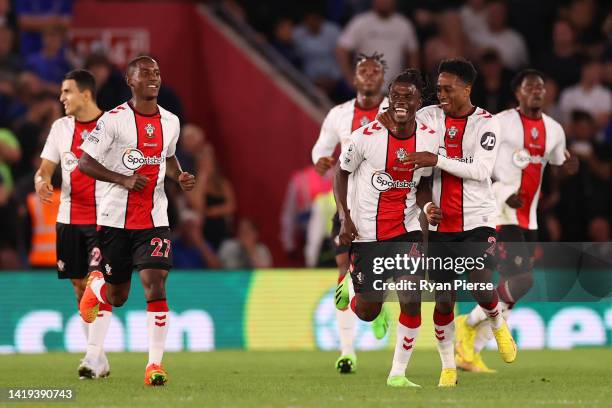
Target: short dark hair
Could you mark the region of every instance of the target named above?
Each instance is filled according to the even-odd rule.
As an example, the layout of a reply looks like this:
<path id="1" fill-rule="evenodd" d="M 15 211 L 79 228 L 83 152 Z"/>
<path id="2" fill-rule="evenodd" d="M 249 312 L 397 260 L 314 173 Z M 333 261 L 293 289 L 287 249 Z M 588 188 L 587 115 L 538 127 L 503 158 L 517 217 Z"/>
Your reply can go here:
<path id="1" fill-rule="evenodd" d="M 414 85 L 419 91 L 422 97 L 427 89 L 427 84 L 423 77 L 421 73 L 418 69 L 410 68 L 405 70 L 398 75 L 390 82 L 389 87 L 389 93 L 392 86 L 397 83 L 408 83 Z"/>
<path id="2" fill-rule="evenodd" d="M 64 80 L 74 80 L 80 92 L 85 92 L 83 91 L 88 90 L 91 92 L 92 98 L 95 102 L 96 98 L 96 86 L 95 79 L 91 72 L 87 70 L 81 69 L 69 71 L 64 77 Z"/>
<path id="3" fill-rule="evenodd" d="M 152 57 L 148 55 L 141 55 L 134 58 L 128 63 L 126 71 L 126 75 L 129 77 L 134 69 L 136 69 L 139 62 L 144 61 L 149 61 L 157 63 L 157 61 Z"/>
<path id="4" fill-rule="evenodd" d="M 456 58 L 454 59 L 447 59 L 440 62 L 438 69 L 438 74 L 445 72 L 455 75 L 468 85 L 473 85 L 476 79 L 477 75 L 476 70 L 474 66 L 469 60 L 462 58 Z"/>
<path id="5" fill-rule="evenodd" d="M 357 57 L 357 60 L 355 66 L 356 67 L 360 64 L 365 61 L 370 60 L 374 61 L 381 65 L 383 72 L 386 72 L 387 68 L 387 63 L 385 59 L 383 58 L 384 54 L 376 52 L 372 54 L 368 55 L 363 53 L 359 53 Z"/>
<path id="6" fill-rule="evenodd" d="M 530 68 L 524 69 L 517 73 L 511 81 L 510 86 L 512 92 L 516 92 L 520 87 L 525 78 L 529 77 L 534 76 L 540 77 L 543 81 L 546 81 L 546 77 L 545 74 L 538 70 Z"/>

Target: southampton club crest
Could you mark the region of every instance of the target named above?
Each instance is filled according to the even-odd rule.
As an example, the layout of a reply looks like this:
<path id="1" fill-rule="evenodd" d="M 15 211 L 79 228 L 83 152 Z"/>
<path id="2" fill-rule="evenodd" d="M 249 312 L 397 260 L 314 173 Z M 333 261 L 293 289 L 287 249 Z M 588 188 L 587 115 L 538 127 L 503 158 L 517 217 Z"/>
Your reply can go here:
<path id="1" fill-rule="evenodd" d="M 360 125 L 363 126 L 364 126 L 370 123 L 370 122 L 367 116 L 362 116 L 364 117 L 361 117 L 360 121 Z"/>
<path id="2" fill-rule="evenodd" d="M 407 157 L 407 153 L 405 149 L 403 148 L 399 148 L 396 152 L 396 156 L 399 162 L 402 163 L 406 160 Z"/>
<path id="3" fill-rule="evenodd" d="M 88 135 L 89 137 L 90 132 L 86 130 L 83 130 L 80 134 L 81 139 L 83 140 L 87 139 Z"/>
<path id="4" fill-rule="evenodd" d="M 149 123 L 145 125 L 144 129 L 146 133 L 147 138 L 151 139 L 154 138 L 154 134 L 155 128 L 152 124 Z"/>
<path id="5" fill-rule="evenodd" d="M 539 135 L 539 133 L 537 129 L 538 128 L 533 127 L 531 130 L 531 135 L 533 139 L 537 139 Z"/>
<path id="6" fill-rule="evenodd" d="M 448 131 L 449 138 L 452 140 L 455 139 L 456 136 L 458 132 L 458 129 L 454 126 L 452 126 Z"/>

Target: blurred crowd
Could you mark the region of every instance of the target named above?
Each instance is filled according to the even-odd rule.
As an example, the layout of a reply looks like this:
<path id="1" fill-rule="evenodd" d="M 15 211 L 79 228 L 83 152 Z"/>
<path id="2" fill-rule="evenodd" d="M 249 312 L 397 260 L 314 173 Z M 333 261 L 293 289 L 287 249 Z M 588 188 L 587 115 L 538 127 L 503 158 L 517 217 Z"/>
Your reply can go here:
<path id="1" fill-rule="evenodd" d="M 566 131 L 569 150 L 581 160 L 578 173 L 553 186 L 546 177 L 539 207 L 541 240 L 558 241 L 609 241 L 612 216 L 612 12 L 605 1 L 585 0 L 552 1 L 502 0 L 316 0 L 304 2 L 237 0 L 218 1 L 237 18 L 253 26 L 263 42 L 267 42 L 337 103 L 353 98 L 353 57 L 358 53 L 382 52 L 387 63 L 386 82 L 407 66 L 419 66 L 434 85 L 437 63 L 446 58 L 464 56 L 475 62 L 479 75 L 473 90 L 473 103 L 494 113 L 516 105 L 509 87 L 510 80 L 517 71 L 528 66 L 540 69 L 548 76 L 546 113 L 562 123 Z M 58 100 L 60 82 L 65 74 L 73 68 L 88 68 L 97 79 L 99 108 L 109 110 L 130 98 L 122 73 L 101 49 L 88 55 L 76 51 L 70 42 L 73 0 L 0 0 L 0 270 L 52 265 L 33 265 L 27 261 L 32 232 L 28 199 L 33 193 L 32 177 L 39 164 L 39 156 L 52 122 L 64 115 Z M 186 195 L 171 182 L 167 183 L 171 223 L 175 233 L 173 250 L 175 266 L 182 268 L 244 268 L 273 266 L 269 249 L 259 238 L 259 228 L 255 220 L 238 218 L 234 190 L 216 160 L 214 148 L 203 129 L 185 121 L 181 102 L 171 88 L 162 86 L 158 103 L 178 115 L 184 125 L 177 154 L 185 169 L 198 174 L 196 190 Z M 329 177 L 320 177 L 310 165 L 292 175 L 281 216 L 281 244 L 289 255 L 311 266 L 333 264 L 333 254 L 326 233 L 334 206 Z M 429 103 L 435 103 L 434 86 L 430 87 Z"/>
<path id="2" fill-rule="evenodd" d="M 115 67 L 103 49 L 89 54 L 78 53 L 70 42 L 73 0 L 0 0 L 0 269 L 52 268 L 56 265 L 46 260 L 35 260 L 31 255 L 32 235 L 38 233 L 33 226 L 33 217 L 38 209 L 38 201 L 34 195 L 33 176 L 40 163 L 40 155 L 52 123 L 64 115 L 59 99 L 60 86 L 65 74 L 74 68 L 84 68 L 93 72 L 97 85 L 97 103 L 102 110 L 109 110 L 130 99 L 130 91 L 125 82 L 123 73 Z M 203 129 L 191 124 L 184 125 L 178 153 L 185 169 L 198 175 L 198 186 L 187 196 L 172 182 L 167 183 L 171 221 L 174 232 L 173 253 L 175 266 L 181 268 L 233 268 L 271 267 L 272 261 L 269 250 L 259 239 L 258 225 L 249 219 L 235 219 L 236 205 L 233 189 L 215 161 L 214 148 L 206 139 Z M 183 124 L 185 119 L 181 102 L 171 88 L 164 86 L 160 89 L 159 104 L 177 115 Z M 43 219 L 49 226 L 55 226 L 55 219 Z M 61 186 L 58 178 L 54 183 L 56 190 Z"/>

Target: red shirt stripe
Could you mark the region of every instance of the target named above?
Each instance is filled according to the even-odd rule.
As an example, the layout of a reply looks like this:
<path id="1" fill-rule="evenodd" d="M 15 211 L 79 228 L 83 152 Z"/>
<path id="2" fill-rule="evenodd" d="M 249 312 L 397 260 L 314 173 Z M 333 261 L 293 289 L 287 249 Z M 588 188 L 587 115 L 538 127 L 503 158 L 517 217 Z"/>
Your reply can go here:
<path id="1" fill-rule="evenodd" d="M 517 219 L 520 227 L 529 229 L 531 208 L 541 182 L 543 165 L 541 162 L 537 163 L 530 162 L 522 171 L 519 193 L 524 202 L 523 206 L 517 209 Z M 535 156 L 544 157 L 546 146 L 546 131 L 543 119 L 532 119 L 527 117 L 519 112 L 520 117 L 524 132 L 524 148 L 529 152 L 532 157 Z"/>
<path id="2" fill-rule="evenodd" d="M 95 185 L 95 180 L 87 175 L 83 174 L 77 166 L 70 174 L 70 224 L 76 224 L 80 225 L 89 224 L 96 224 L 96 208 Z M 80 147 L 86 136 L 90 132 L 95 128 L 98 117 L 92 121 L 86 122 L 80 122 L 75 120 L 75 124 L 70 151 L 78 160 L 81 156 L 83 152 Z"/>
<path id="3" fill-rule="evenodd" d="M 154 204 L 154 191 L 156 187 L 160 166 L 159 164 L 144 164 L 134 172 L 147 177 L 149 180 L 143 189 L 139 192 L 133 191 L 129 192 L 126 204 L 126 210 L 125 229 L 145 229 L 154 228 L 154 224 L 152 216 L 152 212 Z M 133 110 L 137 132 L 137 149 L 141 152 L 143 157 L 161 157 L 163 150 L 163 132 L 161 122 L 161 115 L 158 113 L 154 115 L 144 115 Z"/>
<path id="4" fill-rule="evenodd" d="M 351 128 L 351 132 L 375 120 L 378 113 L 380 104 L 370 109 L 364 109 L 358 106 L 357 101 L 355 101 L 354 108 L 354 114 L 352 120 Z"/>
<path id="5" fill-rule="evenodd" d="M 380 193 L 379 198 L 376 219 L 376 236 L 378 241 L 391 239 L 401 235 L 407 233 L 404 222 L 407 196 L 411 188 L 391 188 L 388 190 Z M 399 139 L 390 134 L 387 137 L 387 156 L 385 170 L 391 177 L 395 181 L 405 181 L 409 182 L 413 180 L 414 171 L 410 170 L 415 166 L 402 163 L 398 158 L 400 149 L 404 149 L 405 153 L 415 152 L 416 146 L 416 134 L 407 139 Z"/>
<path id="6" fill-rule="evenodd" d="M 439 225 L 437 231 L 442 232 L 463 232 L 463 179 L 443 171 L 441 173 L 441 183 L 440 206 L 443 216 L 442 222 Z M 444 139 L 445 148 L 448 158 L 463 158 L 462 142 L 467 122 L 467 117 L 456 118 L 445 116 L 445 125 L 446 131 Z"/>

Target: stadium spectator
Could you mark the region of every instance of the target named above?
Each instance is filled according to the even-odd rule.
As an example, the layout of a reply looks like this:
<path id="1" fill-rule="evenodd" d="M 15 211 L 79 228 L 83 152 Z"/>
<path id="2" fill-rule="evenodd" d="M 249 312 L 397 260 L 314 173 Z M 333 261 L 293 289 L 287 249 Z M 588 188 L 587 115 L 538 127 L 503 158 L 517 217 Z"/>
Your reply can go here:
<path id="1" fill-rule="evenodd" d="M 597 10 L 597 6 L 594 0 L 572 0 L 565 12 L 569 21 L 576 31 L 576 39 L 582 50 L 586 54 L 592 57 L 597 57 L 601 54 L 603 43 L 602 33 L 599 26 L 595 21 Z"/>
<path id="2" fill-rule="evenodd" d="M 610 229 L 610 223 L 608 219 L 604 217 L 598 216 L 590 220 L 588 231 L 588 237 L 589 241 L 594 242 L 608 242 L 611 240 Z"/>
<path id="3" fill-rule="evenodd" d="M 563 117 L 558 101 L 559 92 L 559 88 L 557 84 L 553 78 L 547 77 L 545 83 L 545 89 L 546 91 L 544 99 L 544 106 L 543 111 L 557 121 L 561 123 L 563 122 Z"/>
<path id="4" fill-rule="evenodd" d="M 201 232 L 201 218 L 198 214 L 191 210 L 185 210 L 181 212 L 179 224 L 176 232 L 176 236 L 172 244 L 172 248 L 173 266 L 177 268 L 186 269 L 217 268 L 221 266 L 219 259 L 210 245 L 203 238 Z"/>
<path id="5" fill-rule="evenodd" d="M 122 74 L 114 67 L 106 55 L 102 53 L 93 53 L 86 58 L 84 68 L 92 72 L 96 81 L 97 91 L 97 104 L 101 109 L 106 111 L 114 108 L 129 99 L 129 89 Z"/>
<path id="6" fill-rule="evenodd" d="M 334 23 L 327 21 L 316 11 L 310 11 L 305 15 L 301 24 L 294 29 L 293 34 L 293 40 L 297 54 L 302 62 L 302 70 L 309 79 L 327 93 L 330 94 L 334 91 L 342 77 L 339 67 L 335 58 L 335 47 L 341 32 L 339 27 Z"/>
<path id="7" fill-rule="evenodd" d="M 330 177 L 323 177 L 318 174 L 314 166 L 310 165 L 293 173 L 290 178 L 285 195 L 281 215 L 281 244 L 286 253 L 295 259 L 300 257 L 301 245 L 304 241 L 313 201 L 319 194 L 328 192 L 332 190 L 332 181 Z"/>
<path id="8" fill-rule="evenodd" d="M 302 64 L 296 49 L 293 38 L 294 24 L 291 19 L 284 17 L 276 22 L 274 29 L 274 35 L 271 41 L 271 45 L 286 59 L 296 68 L 300 69 Z"/>
<path id="9" fill-rule="evenodd" d="M 460 8 L 459 12 L 464 31 L 472 42 L 477 38 L 483 35 L 487 30 L 487 21 L 486 0 L 467 0 L 464 5 Z"/>
<path id="10" fill-rule="evenodd" d="M 371 55 L 376 52 L 383 54 L 388 68 L 385 74 L 386 84 L 407 66 L 415 67 L 419 65 L 418 42 L 413 25 L 407 18 L 395 11 L 395 0 L 373 0 L 372 10 L 357 15 L 351 19 L 339 38 L 337 50 L 337 56 L 341 70 L 347 83 L 352 86 L 354 72 L 351 53 Z"/>
<path id="11" fill-rule="evenodd" d="M 494 48 L 499 54 L 503 63 L 504 67 L 515 71 L 527 65 L 528 61 L 528 54 L 526 45 L 524 39 L 518 32 L 507 26 L 507 4 L 502 0 L 492 0 L 487 7 L 487 30 L 474 36 L 474 44 L 481 49 Z"/>
<path id="12" fill-rule="evenodd" d="M 61 84 L 65 74 L 71 69 L 71 65 L 66 57 L 65 42 L 65 32 L 63 27 L 59 26 L 53 26 L 44 30 L 42 34 L 42 47 L 41 51 L 31 54 L 26 58 L 25 67 L 36 74 L 43 80 L 50 83 Z"/>
<path id="13" fill-rule="evenodd" d="M 20 48 L 21 54 L 25 57 L 38 52 L 42 49 L 42 33 L 50 27 L 60 26 L 66 31 L 69 27 L 71 22 L 72 6 L 72 0 L 28 0 L 15 2 L 15 10 L 21 35 L 20 42 Z"/>
<path id="14" fill-rule="evenodd" d="M 612 215 L 612 197 L 608 194 L 602 194 L 602 192 L 612 191 L 611 173 L 612 163 L 612 149 L 610 145 L 603 144 L 596 141 L 596 135 L 597 127 L 594 119 L 589 113 L 582 111 L 574 111 L 571 115 L 571 121 L 568 127 L 568 148 L 571 153 L 579 158 L 580 164 L 577 174 L 569 177 L 562 183 L 557 211 L 562 227 L 562 240 L 574 242 L 586 240 L 588 223 L 593 214 L 601 214 Z M 582 198 L 577 200 L 576 196 Z"/>
<path id="15" fill-rule="evenodd" d="M 182 126 L 181 133 L 177 150 L 177 155 L 183 169 L 193 174 L 197 174 L 197 165 L 201 162 L 200 156 L 205 153 L 206 146 L 206 136 L 204 130 L 195 124 L 188 123 Z"/>
<path id="16" fill-rule="evenodd" d="M 513 74 L 503 66 L 499 55 L 496 50 L 491 49 L 484 52 L 480 57 L 478 67 L 479 74 L 472 92 L 472 97 L 475 104 L 480 107 L 492 113 L 496 113 L 514 106 L 514 97 L 508 84 L 511 82 Z"/>
<path id="17" fill-rule="evenodd" d="M 14 184 L 11 172 L 10 165 L 16 162 L 20 159 L 21 153 L 20 147 L 16 138 L 10 130 L 6 129 L 0 129 L 0 217 L 3 227 L 0 233 L 0 269 L 15 269 L 19 267 L 18 255 L 17 253 L 16 208 L 11 196 Z"/>
<path id="18" fill-rule="evenodd" d="M 594 117 L 599 130 L 608 124 L 612 107 L 612 93 L 602 85 L 602 63 L 595 59 L 591 59 L 582 66 L 580 82 L 574 86 L 568 88 L 563 91 L 560 96 L 560 107 L 566 123 L 570 120 L 571 113 L 576 110 L 581 110 L 587 112 Z"/>
<path id="19" fill-rule="evenodd" d="M 198 156 L 196 185 L 191 194 L 191 204 L 194 208 L 203 218 L 203 227 L 202 232 L 204 239 L 210 243 L 214 250 L 218 250 L 223 240 L 229 238 L 232 222 L 236 209 L 236 200 L 234 190 L 230 182 L 222 173 L 215 158 L 215 152 L 211 145 L 206 144 L 202 152 Z"/>
<path id="20" fill-rule="evenodd" d="M 584 58 L 579 52 L 575 37 L 575 32 L 570 23 L 565 20 L 558 20 L 553 24 L 552 37 L 552 47 L 542 53 L 537 63 L 538 68 L 554 79 L 561 89 L 565 88 L 578 82 L 580 75 L 580 70 Z"/>
<path id="21" fill-rule="evenodd" d="M 5 26 L 0 26 L 0 71 L 14 75 L 22 69 L 23 65 L 22 60 L 15 51 L 15 34 L 11 29 Z"/>
<path id="22" fill-rule="evenodd" d="M 0 0 L 0 27 L 5 27 L 9 28 L 13 32 L 17 32 L 17 22 L 15 13 L 13 8 L 11 4 L 11 0 Z"/>
<path id="23" fill-rule="evenodd" d="M 268 268 L 272 267 L 272 259 L 269 250 L 266 245 L 259 241 L 259 232 L 257 226 L 250 220 L 245 218 L 240 221 L 235 238 L 224 241 L 219 250 L 219 256 L 223 268 L 230 269 Z"/>
<path id="24" fill-rule="evenodd" d="M 313 202 L 311 214 L 308 224 L 304 252 L 305 263 L 307 267 L 320 267 L 325 266 L 332 267 L 336 266 L 334 257 L 335 255 L 331 242 L 332 236 L 332 219 L 336 211 L 335 201 L 332 190 L 318 195 Z"/>
<path id="25" fill-rule="evenodd" d="M 424 48 L 424 60 L 425 72 L 432 78 L 437 77 L 437 69 L 440 62 L 445 59 L 461 57 L 468 57 L 470 44 L 462 25 L 460 15 L 457 11 L 451 10 L 446 10 L 439 15 L 436 19 L 436 28 L 437 34 L 426 41 Z"/>

